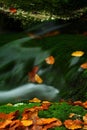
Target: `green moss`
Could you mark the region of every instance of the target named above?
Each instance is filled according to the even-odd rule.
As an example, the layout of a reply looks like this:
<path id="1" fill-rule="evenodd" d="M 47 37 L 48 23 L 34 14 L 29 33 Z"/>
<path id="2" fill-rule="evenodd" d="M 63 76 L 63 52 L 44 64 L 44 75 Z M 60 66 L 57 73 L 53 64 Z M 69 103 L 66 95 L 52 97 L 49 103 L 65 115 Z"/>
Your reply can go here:
<path id="1" fill-rule="evenodd" d="M 50 118 L 54 117 L 57 118 L 63 122 L 68 119 L 69 119 L 69 117 L 70 113 L 74 113 L 76 114 L 75 118 L 71 118 L 74 119 L 79 119 L 79 115 L 80 115 L 80 119 L 82 119 L 82 118 L 87 112 L 87 110 L 80 106 L 74 106 L 67 104 L 69 103 L 64 102 L 60 103 L 56 102 L 54 103 L 50 106 L 48 110 L 44 110 L 40 111 L 39 112 L 38 114 L 40 118 Z M 16 106 L 12 105 L 14 106 L 10 106 L 4 105 L 0 106 L 0 112 L 8 113 L 13 112 L 17 110 L 19 110 L 20 114 L 18 118 L 19 119 L 21 118 L 21 114 L 25 108 L 30 108 L 35 106 L 39 106 L 42 104 L 40 103 L 27 103 L 29 104 L 18 105 L 20 106 Z M 67 130 L 63 125 L 59 127 L 52 128 L 49 130 Z"/>
<path id="2" fill-rule="evenodd" d="M 43 111 L 39 111 L 39 116 L 42 117 L 47 118 L 51 117 L 49 118 L 53 117 L 57 118 L 61 120 L 63 123 L 66 119 L 70 119 L 69 118 L 70 113 L 74 113 L 81 116 L 81 117 L 85 115 L 87 113 L 87 109 L 86 111 L 83 107 L 79 106 L 74 106 L 67 104 L 69 103 L 64 102 L 63 103 L 59 104 L 61 103 L 55 103 L 49 107 L 49 108 L 46 112 L 45 110 Z"/>
<path id="3" fill-rule="evenodd" d="M 39 103 L 28 103 L 30 104 L 25 104 L 16 106 L 12 105 L 14 106 L 2 105 L 0 107 L 0 113 L 3 112 L 4 113 L 8 113 L 13 112 L 17 110 L 19 110 L 21 112 L 26 108 L 31 108 L 35 106 L 39 106 L 41 104 Z"/>

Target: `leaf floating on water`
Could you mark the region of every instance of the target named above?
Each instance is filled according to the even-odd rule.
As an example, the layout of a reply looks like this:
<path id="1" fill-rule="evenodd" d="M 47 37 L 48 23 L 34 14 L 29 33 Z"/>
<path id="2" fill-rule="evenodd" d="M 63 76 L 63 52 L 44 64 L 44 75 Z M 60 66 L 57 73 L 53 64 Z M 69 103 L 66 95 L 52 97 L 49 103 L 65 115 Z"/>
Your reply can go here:
<path id="1" fill-rule="evenodd" d="M 82 51 L 76 51 L 72 53 L 71 56 L 80 57 L 84 55 L 84 52 Z"/>
<path id="2" fill-rule="evenodd" d="M 80 65 L 82 66 L 79 66 L 83 69 L 87 69 L 87 62 Z"/>
<path id="3" fill-rule="evenodd" d="M 35 74 L 35 81 L 38 83 L 42 83 L 43 81 L 40 77 L 39 75 Z"/>
<path id="4" fill-rule="evenodd" d="M 47 64 L 54 64 L 55 62 L 55 60 L 53 56 L 50 56 L 45 59 L 45 60 Z"/>

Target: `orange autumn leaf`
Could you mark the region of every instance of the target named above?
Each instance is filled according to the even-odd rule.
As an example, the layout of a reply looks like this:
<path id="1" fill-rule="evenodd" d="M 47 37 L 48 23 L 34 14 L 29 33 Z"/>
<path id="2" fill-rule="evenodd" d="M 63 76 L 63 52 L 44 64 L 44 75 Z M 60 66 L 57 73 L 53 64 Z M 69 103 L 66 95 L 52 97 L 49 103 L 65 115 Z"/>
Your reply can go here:
<path id="1" fill-rule="evenodd" d="M 28 73 L 29 79 L 30 81 L 35 82 L 35 75 L 37 72 L 39 68 L 37 67 L 39 66 L 34 66 L 36 67 L 33 67 L 32 71 Z"/>
<path id="2" fill-rule="evenodd" d="M 31 120 L 22 120 L 21 122 L 23 126 L 29 126 L 33 124 L 33 121 Z"/>
<path id="3" fill-rule="evenodd" d="M 18 109 L 17 111 L 9 113 L 10 114 L 0 113 L 0 119 L 7 120 L 5 119 L 13 120 L 14 119 L 18 116 L 19 112 Z"/>
<path id="4" fill-rule="evenodd" d="M 43 81 L 38 74 L 35 74 L 35 81 L 40 84 L 40 83 L 44 82 Z"/>
<path id="5" fill-rule="evenodd" d="M 70 113 L 69 118 L 71 118 L 75 116 L 77 114 L 73 113 Z"/>
<path id="6" fill-rule="evenodd" d="M 16 13 L 18 11 L 14 8 L 10 8 L 9 11 L 12 13 Z"/>
<path id="7" fill-rule="evenodd" d="M 45 110 L 47 110 L 51 104 L 50 102 L 42 102 L 42 108 Z"/>
<path id="8" fill-rule="evenodd" d="M 53 122 L 57 121 L 57 118 L 39 118 L 37 121 L 37 125 L 44 125 L 49 124 Z"/>
<path id="9" fill-rule="evenodd" d="M 29 100 L 29 102 L 41 102 L 41 100 L 37 98 L 33 98 L 32 100 Z"/>
<path id="10" fill-rule="evenodd" d="M 87 109 L 87 101 L 85 101 L 82 105 L 83 107 Z"/>
<path id="11" fill-rule="evenodd" d="M 80 101 L 75 101 L 74 100 L 73 105 L 82 106 L 84 104 Z"/>
<path id="12" fill-rule="evenodd" d="M 4 122 L 0 123 L 0 129 L 4 129 L 5 128 L 13 122 L 10 120 L 5 120 Z"/>
<path id="13" fill-rule="evenodd" d="M 87 130 L 87 124 L 84 124 L 83 129 L 81 130 Z"/>
<path id="14" fill-rule="evenodd" d="M 51 123 L 44 126 L 44 130 L 47 130 L 51 128 L 58 127 L 62 125 L 62 123 L 58 118 L 57 121 L 55 121 Z"/>
<path id="15" fill-rule="evenodd" d="M 82 124 L 83 122 L 82 121 L 77 119 L 75 120 L 67 119 L 69 120 L 65 120 L 64 123 L 65 127 L 68 129 L 74 130 L 77 129 L 82 128 Z"/>
<path id="16" fill-rule="evenodd" d="M 80 57 L 84 55 L 84 52 L 82 51 L 76 51 L 72 53 L 71 56 Z"/>
<path id="17" fill-rule="evenodd" d="M 54 64 L 55 62 L 55 60 L 53 56 L 50 56 L 45 59 L 45 60 L 47 64 Z"/>
<path id="18" fill-rule="evenodd" d="M 79 66 L 83 69 L 87 69 L 87 62 L 82 64 Z"/>
<path id="19" fill-rule="evenodd" d="M 41 102 L 44 104 L 44 103 L 47 104 L 51 104 L 51 102 L 45 100 Z"/>
<path id="20" fill-rule="evenodd" d="M 38 110 L 36 110 L 33 108 L 25 110 L 24 111 L 22 115 L 22 120 L 26 120 L 34 118 L 38 118 Z"/>
<path id="21" fill-rule="evenodd" d="M 86 113 L 83 117 L 83 120 L 86 125 L 87 123 L 87 115 Z"/>
<path id="22" fill-rule="evenodd" d="M 9 127 L 10 127 L 10 130 L 14 130 L 18 129 L 23 126 L 20 120 L 13 120 Z"/>
<path id="23" fill-rule="evenodd" d="M 7 113 L 7 119 L 12 120 L 17 118 L 19 114 L 19 110 L 17 110 L 17 111 L 9 113 L 8 115 Z"/>

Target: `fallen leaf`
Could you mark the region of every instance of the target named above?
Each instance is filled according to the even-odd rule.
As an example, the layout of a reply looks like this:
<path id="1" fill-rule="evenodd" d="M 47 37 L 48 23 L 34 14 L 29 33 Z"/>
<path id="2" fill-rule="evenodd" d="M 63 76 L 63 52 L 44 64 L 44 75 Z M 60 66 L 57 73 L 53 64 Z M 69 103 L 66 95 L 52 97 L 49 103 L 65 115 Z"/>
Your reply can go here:
<path id="1" fill-rule="evenodd" d="M 83 107 L 87 109 L 87 101 L 85 101 L 82 105 Z"/>
<path id="2" fill-rule="evenodd" d="M 37 121 L 37 125 L 44 125 L 49 124 L 53 122 L 57 121 L 57 118 L 39 118 Z"/>
<path id="3" fill-rule="evenodd" d="M 47 130 L 51 128 L 62 126 L 62 123 L 58 118 L 57 121 L 51 122 L 51 123 L 44 126 L 44 129 Z"/>
<path id="4" fill-rule="evenodd" d="M 24 125 L 22 126 L 29 126 L 33 124 L 33 121 L 31 120 L 23 120 L 20 122 Z"/>
<path id="5" fill-rule="evenodd" d="M 30 81 L 35 82 L 35 75 L 37 72 L 39 68 L 37 67 L 39 66 L 34 66 L 31 72 L 28 73 L 29 79 Z"/>
<path id="6" fill-rule="evenodd" d="M 7 127 L 8 125 L 9 127 L 12 122 L 11 120 L 5 120 L 4 123 L 3 121 L 1 125 L 0 123 L 0 129 L 3 129 Z"/>
<path id="7" fill-rule="evenodd" d="M 65 127 L 68 129 L 74 130 L 77 129 L 82 128 L 82 124 L 83 122 L 82 121 L 77 119 L 75 120 L 67 119 L 69 120 L 65 120 L 64 123 Z"/>
<path id="8" fill-rule="evenodd" d="M 75 101 L 74 100 L 73 105 L 82 106 L 84 104 L 80 101 Z"/>
<path id="9" fill-rule="evenodd" d="M 29 102 L 41 102 L 41 100 L 37 98 L 33 98 L 32 100 L 29 100 Z"/>
<path id="10" fill-rule="evenodd" d="M 16 119 L 19 115 L 19 110 L 17 110 L 17 111 L 9 113 L 8 115 L 7 113 L 7 119 L 11 120 Z"/>
<path id="11" fill-rule="evenodd" d="M 79 66 L 83 69 L 87 69 L 87 62 L 82 64 Z"/>
<path id="12" fill-rule="evenodd" d="M 50 56 L 45 59 L 45 60 L 47 64 L 54 64 L 55 62 L 55 60 L 53 56 Z"/>
<path id="13" fill-rule="evenodd" d="M 83 121 L 87 124 L 87 115 L 86 113 L 83 117 Z"/>
<path id="14" fill-rule="evenodd" d="M 45 110 L 47 110 L 51 104 L 50 102 L 42 102 L 42 108 Z"/>
<path id="15" fill-rule="evenodd" d="M 82 51 L 76 51 L 72 53 L 71 56 L 80 57 L 84 55 L 84 52 Z"/>
<path id="16" fill-rule="evenodd" d="M 17 12 L 16 8 L 12 8 L 12 7 L 8 10 L 12 13 L 16 13 Z"/>
<path id="17" fill-rule="evenodd" d="M 20 120 L 13 120 L 9 127 L 11 130 L 19 129 L 17 130 L 19 130 L 20 127 L 22 127 L 22 124 Z"/>
<path id="18" fill-rule="evenodd" d="M 23 113 L 22 114 L 22 120 L 26 120 L 36 118 L 37 117 L 38 119 L 38 110 L 34 109 L 32 111 L 32 107 L 31 109 L 25 109 Z"/>
<path id="19" fill-rule="evenodd" d="M 87 130 L 87 124 L 85 124 L 82 129 L 83 130 Z"/>
<path id="20" fill-rule="evenodd" d="M 69 118 L 71 118 L 75 116 L 77 114 L 73 113 L 70 113 Z"/>
<path id="21" fill-rule="evenodd" d="M 44 82 L 43 81 L 38 74 L 35 74 L 35 81 L 40 84 L 40 83 Z"/>

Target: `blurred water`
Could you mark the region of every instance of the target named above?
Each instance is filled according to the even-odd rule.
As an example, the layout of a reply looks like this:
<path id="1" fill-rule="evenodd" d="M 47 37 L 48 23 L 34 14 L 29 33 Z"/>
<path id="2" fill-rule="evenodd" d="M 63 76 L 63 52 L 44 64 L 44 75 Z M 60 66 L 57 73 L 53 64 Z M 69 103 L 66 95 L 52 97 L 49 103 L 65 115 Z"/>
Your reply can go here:
<path id="1" fill-rule="evenodd" d="M 19 102 L 26 100 L 29 100 L 35 97 L 36 97 L 42 100 L 47 100 L 52 101 L 56 99 L 59 92 L 57 89 L 51 86 L 44 84 L 37 84 L 29 83 L 21 86 L 17 86 L 16 88 L 10 90 L 4 91 L 0 91 L 0 103 L 3 103 L 1 104 L 10 102 L 14 103 Z"/>
<path id="2" fill-rule="evenodd" d="M 87 39 L 86 37 L 81 36 L 81 38 L 77 35 L 78 36 L 72 35 L 61 35 L 53 37 L 51 37 L 40 39 L 34 39 L 34 37 L 30 37 L 28 36 L 15 40 L 12 41 L 0 47 L 0 102 L 1 104 L 11 102 L 19 102 L 24 100 L 28 100 L 34 97 L 37 97 L 43 100 L 48 100 L 52 101 L 59 100 L 59 98 L 65 98 L 65 99 L 69 98 L 73 98 L 78 99 L 82 96 L 84 96 L 83 92 L 86 92 L 87 84 L 87 80 L 86 82 L 87 76 L 87 71 L 80 68 L 81 64 L 86 61 Z M 38 74 L 43 80 L 43 84 L 34 84 L 29 81 L 28 80 L 28 72 L 32 72 L 31 71 L 35 65 L 39 67 Z M 41 31 L 42 32 L 35 32 L 35 35 L 42 35 L 43 33 L 50 32 L 50 31 L 58 29 L 56 26 L 48 27 L 48 29 L 46 25 Z M 82 50 L 85 52 L 85 56 L 81 57 L 73 57 L 72 58 L 71 53 L 77 50 Z M 51 55 L 53 55 L 55 59 L 55 64 L 51 65 L 46 64 L 45 59 L 46 58 Z M 59 24 L 59 28 L 62 27 Z"/>

